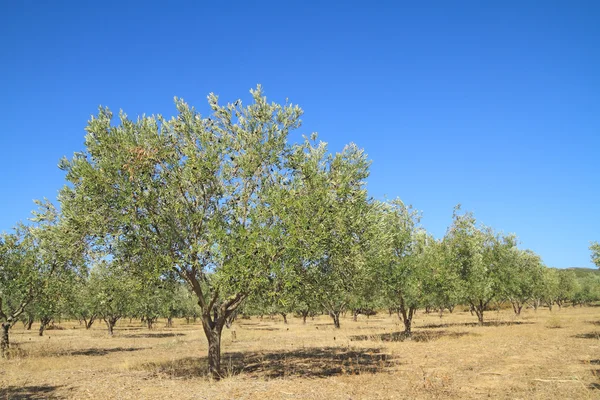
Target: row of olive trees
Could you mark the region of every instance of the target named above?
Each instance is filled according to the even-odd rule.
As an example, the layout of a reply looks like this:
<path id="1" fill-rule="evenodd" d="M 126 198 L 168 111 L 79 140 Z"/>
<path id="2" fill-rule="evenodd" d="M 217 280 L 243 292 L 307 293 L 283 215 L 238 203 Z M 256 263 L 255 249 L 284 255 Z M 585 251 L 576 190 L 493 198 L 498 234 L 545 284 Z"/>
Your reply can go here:
<path id="1" fill-rule="evenodd" d="M 287 314 L 294 313 L 301 315 L 305 321 L 309 313 L 324 310 L 332 316 L 335 327 L 340 327 L 339 315 L 350 309 L 355 314 L 381 308 L 395 311 L 404 323 L 406 335 L 410 335 L 414 313 L 420 308 L 452 311 L 457 304 L 467 305 L 483 325 L 485 311 L 501 303 L 510 303 L 518 316 L 526 305 L 537 309 L 542 304 L 552 308 L 555 303 L 560 307 L 567 301 L 583 304 L 600 299 L 600 283 L 597 277 L 590 275 L 577 280 L 573 271 L 546 269 L 539 256 L 530 251 L 518 249 L 515 236 L 498 234 L 488 227 L 479 226 L 471 213 L 460 214 L 458 207 L 455 211 L 453 221 L 444 238 L 438 241 L 419 226 L 419 214 L 398 200 L 387 202 L 370 202 L 361 211 L 361 219 L 351 215 L 352 223 L 362 225 L 355 235 L 344 233 L 347 243 L 336 252 L 337 238 L 328 244 L 329 235 L 338 234 L 334 227 L 324 226 L 321 207 L 328 203 L 320 199 L 313 204 L 302 204 L 290 214 L 299 246 L 316 254 L 296 252 L 298 268 L 288 271 L 284 282 L 276 282 L 271 291 L 251 299 L 245 310 L 255 314 L 278 313 L 286 318 Z M 338 256 L 341 260 L 342 268 L 335 268 Z M 336 219 L 328 216 L 327 221 L 333 223 Z"/>
<path id="2" fill-rule="evenodd" d="M 199 315 L 208 343 L 208 369 L 215 378 L 220 376 L 221 332 L 245 301 L 261 297 L 306 316 L 319 307 L 329 314 L 338 328 L 341 314 L 350 309 L 361 309 L 376 301 L 398 310 L 409 332 L 413 311 L 422 306 L 452 307 L 458 303 L 469 304 L 481 320 L 488 305 L 501 296 L 511 296 L 517 309 L 531 298 L 518 295 L 520 288 L 499 284 L 518 274 L 506 266 L 541 264 L 535 255 L 517 250 L 514 239 L 477 226 L 471 214 L 456 215 L 446 237 L 439 242 L 418 227 L 418 216 L 400 202 L 381 203 L 369 198 L 366 187 L 370 163 L 362 150 L 351 144 L 335 155 L 313 137 L 297 144 L 288 142 L 289 133 L 300 126 L 302 111 L 297 105 L 268 103 L 260 87 L 252 91 L 253 103 L 244 107 L 240 101 L 222 106 L 214 94 L 208 96 L 211 115 L 206 117 L 176 98 L 177 117 L 145 116 L 132 120 L 122 113 L 116 122 L 110 110 L 102 108 L 88 123 L 84 151 L 60 162 L 68 181 L 59 195 L 61 213 L 40 214 L 40 228 L 23 228 L 27 233 L 2 237 L 2 269 L 17 276 L 0 282 L 4 302 L 0 307 L 5 333 L 32 300 L 60 291 L 58 273 L 69 273 L 80 279 L 91 269 L 86 288 L 94 306 L 73 300 L 83 307 L 82 319 L 103 318 L 111 331 L 117 320 L 134 311 L 118 311 L 116 292 L 148 293 L 171 279 L 186 283 L 200 309 Z M 153 294 L 137 312 L 149 322 L 156 316 Z M 125 301 L 127 306 L 144 303 Z"/>
<path id="3" fill-rule="evenodd" d="M 113 335 L 115 325 L 122 318 L 136 318 L 146 323 L 149 329 L 153 328 L 155 322 L 160 318 L 166 319 L 167 327 L 171 327 L 175 318 L 196 319 L 199 314 L 199 309 L 189 290 L 179 282 L 173 279 L 161 279 L 153 281 L 144 281 L 131 276 L 114 264 L 105 262 L 95 265 L 87 276 L 72 276 L 68 279 L 53 276 L 46 280 L 43 290 L 25 307 L 20 319 L 28 330 L 35 321 L 39 321 L 39 335 L 41 336 L 50 323 L 58 319 L 67 318 L 77 320 L 89 330 L 98 319 L 105 322 L 109 335 Z"/>

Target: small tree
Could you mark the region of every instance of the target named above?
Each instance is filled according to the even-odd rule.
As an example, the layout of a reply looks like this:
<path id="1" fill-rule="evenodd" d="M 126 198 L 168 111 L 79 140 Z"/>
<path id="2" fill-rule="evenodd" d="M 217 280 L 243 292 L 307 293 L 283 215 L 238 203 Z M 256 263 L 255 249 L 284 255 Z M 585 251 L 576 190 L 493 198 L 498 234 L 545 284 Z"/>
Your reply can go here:
<path id="1" fill-rule="evenodd" d="M 77 319 L 80 323 L 83 322 L 86 329 L 90 329 L 98 316 L 98 309 L 96 306 L 92 288 L 89 281 L 89 277 L 81 277 L 83 278 L 76 279 L 70 292 L 71 296 L 67 303 L 68 310 L 68 314 Z"/>
<path id="2" fill-rule="evenodd" d="M 511 236 L 502 236 L 495 233 L 489 228 L 478 228 L 472 213 L 458 215 L 459 207 L 454 210 L 453 223 L 444 239 L 450 250 L 450 260 L 459 279 L 462 299 L 467 303 L 476 314 L 481 325 L 484 321 L 484 312 L 490 303 L 503 293 L 504 289 L 502 278 L 504 274 L 503 270 L 506 266 L 506 253 L 515 247 L 515 239 Z"/>
<path id="3" fill-rule="evenodd" d="M 514 311 L 516 315 L 520 315 L 523 306 L 533 298 L 536 292 L 536 286 L 543 278 L 543 274 L 544 266 L 539 256 L 531 251 L 524 251 L 520 250 L 515 247 L 506 252 L 505 256 L 503 273 L 502 277 L 505 295 L 511 303 Z"/>
<path id="4" fill-rule="evenodd" d="M 59 219 L 59 214 L 53 205 L 47 201 L 36 201 L 39 209 L 33 213 L 32 221 L 36 224 L 28 226 L 18 225 L 13 234 L 0 234 L 0 319 L 2 330 L 0 337 L 0 355 L 4 356 L 9 345 L 9 330 L 17 321 L 19 316 L 25 311 L 26 307 L 38 299 L 42 301 L 47 300 L 43 297 L 56 291 L 52 286 L 63 279 L 71 273 L 82 268 L 83 262 L 81 256 L 81 242 L 65 228 L 64 222 Z"/>
<path id="5" fill-rule="evenodd" d="M 592 242 L 590 246 L 591 253 L 591 259 L 594 264 L 599 268 L 600 268 L 600 243 L 596 242 Z"/>
<path id="6" fill-rule="evenodd" d="M 429 241 L 434 241 L 423 231 L 417 230 L 416 226 L 419 220 L 418 214 L 398 200 L 379 205 L 381 216 L 378 221 L 377 245 L 372 247 L 375 251 L 371 258 L 375 263 L 374 273 L 377 277 L 384 297 L 388 302 L 388 307 L 398 310 L 398 316 L 403 321 L 405 328 L 404 332 L 407 337 L 411 335 L 412 320 L 414 313 L 422 303 L 424 284 L 426 273 L 425 265 L 430 261 L 428 252 L 426 248 Z"/>
<path id="7" fill-rule="evenodd" d="M 114 333 L 114 327 L 119 320 L 133 311 L 133 307 L 135 300 L 134 294 L 136 290 L 136 283 L 129 278 L 127 273 L 121 270 L 120 267 L 109 261 L 103 260 L 95 265 L 91 270 L 89 283 L 91 290 L 91 294 L 94 305 L 94 313 L 103 319 L 107 327 L 108 333 L 111 337 Z"/>
<path id="8" fill-rule="evenodd" d="M 0 318 L 2 331 L 0 338 L 0 355 L 4 357 L 9 346 L 9 329 L 17 322 L 18 318 L 35 296 L 36 284 L 39 280 L 38 272 L 42 271 L 47 273 L 40 266 L 33 237 L 27 227 L 20 225 L 15 228 L 15 234 L 1 234 L 0 239 Z"/>
<path id="9" fill-rule="evenodd" d="M 575 274 L 573 271 L 565 270 L 558 270 L 558 286 L 555 298 L 555 302 L 559 307 L 559 309 L 568 301 L 572 300 L 577 290 L 577 282 Z"/>
<path id="10" fill-rule="evenodd" d="M 369 245 L 369 223 L 371 203 L 367 198 L 364 180 L 368 177 L 369 163 L 364 152 L 354 145 L 346 146 L 341 153 L 329 156 L 325 142 L 313 146 L 307 139 L 303 145 L 295 147 L 290 164 L 296 173 L 287 190 L 281 192 L 279 215 L 282 219 L 288 244 L 285 261 L 287 266 L 295 269 L 294 274 L 289 274 L 302 282 L 330 315 L 336 328 L 340 328 L 340 315 L 348 308 L 356 294 L 360 293 L 366 282 L 367 274 L 366 250 Z"/>

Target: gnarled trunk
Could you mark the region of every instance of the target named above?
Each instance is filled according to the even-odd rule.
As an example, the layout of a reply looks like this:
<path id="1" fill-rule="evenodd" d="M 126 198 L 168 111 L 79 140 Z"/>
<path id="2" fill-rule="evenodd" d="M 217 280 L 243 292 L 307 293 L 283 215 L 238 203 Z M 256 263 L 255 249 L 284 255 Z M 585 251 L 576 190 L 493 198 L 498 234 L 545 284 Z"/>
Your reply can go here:
<path id="1" fill-rule="evenodd" d="M 84 319 L 85 326 L 86 330 L 89 330 L 93 324 L 95 320 L 96 316 L 95 315 L 91 315 L 93 316 L 90 316 L 89 320 Z"/>
<path id="2" fill-rule="evenodd" d="M 283 313 L 279 313 L 281 314 L 283 318 L 284 324 L 288 324 L 287 315 L 288 314 L 281 312 Z"/>
<path id="3" fill-rule="evenodd" d="M 340 329 L 340 312 L 338 311 L 329 311 L 329 314 L 332 318 L 336 329 Z"/>
<path id="4" fill-rule="evenodd" d="M 107 317 L 103 318 L 107 326 L 108 330 L 108 334 L 111 336 L 113 336 L 114 332 L 114 327 L 116 324 L 116 323 L 120 318 L 121 317 L 112 316 L 111 317 Z"/>
<path id="5" fill-rule="evenodd" d="M 202 316 L 202 321 L 204 330 L 208 343 L 208 373 L 215 379 L 220 379 L 222 375 L 220 364 L 221 362 L 221 350 L 220 350 L 222 331 L 225 324 L 226 317 L 217 315 L 215 311 L 215 318 L 211 319 L 210 315 L 206 314 Z"/>
<path id="6" fill-rule="evenodd" d="M 301 311 L 301 312 L 303 323 L 304 324 L 306 324 L 306 320 L 309 313 L 309 311 L 308 310 L 305 310 Z"/>
<path id="7" fill-rule="evenodd" d="M 3 322 L 1 325 L 2 330 L 0 334 L 0 357 L 4 358 L 9 347 L 9 330 L 11 325 L 7 322 Z"/>
<path id="8" fill-rule="evenodd" d="M 416 307 L 409 306 L 407 310 L 404 300 L 401 296 L 400 298 L 400 305 L 398 308 L 398 315 L 403 322 L 405 328 L 404 333 L 406 337 L 410 337 L 412 334 L 412 321 L 414 314 L 416 310 Z"/>
<path id="9" fill-rule="evenodd" d="M 26 321 L 25 326 L 26 330 L 31 330 L 31 328 L 34 322 L 34 317 L 29 315 Z"/>
<path id="10" fill-rule="evenodd" d="M 477 315 L 479 324 L 482 325 L 484 324 L 484 316 L 485 304 L 481 301 L 480 300 L 478 304 L 472 304 L 472 307 L 476 315 Z"/>
<path id="11" fill-rule="evenodd" d="M 516 300 L 511 301 L 515 315 L 520 315 L 522 310 L 523 304 Z"/>
<path id="12" fill-rule="evenodd" d="M 43 336 L 44 331 L 51 321 L 51 317 L 41 317 L 40 319 L 39 336 Z"/>

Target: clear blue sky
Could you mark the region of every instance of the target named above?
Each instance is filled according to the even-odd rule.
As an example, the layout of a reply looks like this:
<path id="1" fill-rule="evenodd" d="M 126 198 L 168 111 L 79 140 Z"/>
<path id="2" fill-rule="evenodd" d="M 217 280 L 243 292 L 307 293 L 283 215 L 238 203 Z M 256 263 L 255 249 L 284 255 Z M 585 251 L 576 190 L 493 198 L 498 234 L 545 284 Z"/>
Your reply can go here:
<path id="1" fill-rule="evenodd" d="M 341 2 L 325 5 L 320 2 L 153 2 L 22 1 L 4 2 L 0 16 L 0 169 L 0 232 L 29 217 L 33 198 L 55 197 L 65 178 L 56 166 L 59 158 L 83 149 L 84 126 L 100 104 L 130 114 L 174 113 L 173 96 L 179 96 L 206 112 L 206 94 L 216 92 L 224 102 L 250 98 L 247 90 L 261 83 L 270 99 L 280 102 L 287 98 L 305 108 L 304 126 L 292 139 L 316 130 L 335 152 L 352 140 L 365 149 L 373 161 L 369 189 L 375 198 L 398 196 L 424 213 L 423 225 L 440 238 L 451 220 L 452 207 L 459 202 L 485 224 L 519 235 L 521 246 L 538 252 L 549 266 L 564 267 L 574 266 L 591 267 L 588 242 L 600 238 L 600 1 L 508 1 Z"/>

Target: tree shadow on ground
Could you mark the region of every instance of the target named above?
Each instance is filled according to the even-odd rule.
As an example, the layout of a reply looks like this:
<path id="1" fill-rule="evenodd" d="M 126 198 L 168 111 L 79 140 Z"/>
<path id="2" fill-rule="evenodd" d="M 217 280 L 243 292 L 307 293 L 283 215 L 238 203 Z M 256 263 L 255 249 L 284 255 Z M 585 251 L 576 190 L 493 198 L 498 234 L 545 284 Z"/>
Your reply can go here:
<path id="1" fill-rule="evenodd" d="M 243 327 L 247 330 L 265 331 L 275 331 L 280 330 L 280 328 L 266 327 Z"/>
<path id="2" fill-rule="evenodd" d="M 119 347 L 117 348 L 92 348 L 88 349 L 71 351 L 66 353 L 66 354 L 74 356 L 103 356 L 107 355 L 111 353 L 124 352 L 132 352 L 141 350 L 148 349 L 148 347 L 133 348 L 125 348 Z"/>
<path id="3" fill-rule="evenodd" d="M 0 398 L 4 399 L 19 400 L 31 400 L 54 399 L 59 399 L 64 398 L 52 393 L 61 386 L 40 385 L 35 386 L 9 386 L 4 388 L 0 388 Z"/>
<path id="4" fill-rule="evenodd" d="M 163 338 L 174 337 L 185 336 L 185 334 L 181 333 L 145 333 L 143 334 L 139 334 L 123 335 L 124 338 Z"/>
<path id="5" fill-rule="evenodd" d="M 590 333 L 579 334 L 572 336 L 573 338 L 588 339 L 600 339 L 600 332 L 588 332 Z"/>
<path id="6" fill-rule="evenodd" d="M 350 341 L 364 341 L 368 340 L 375 341 L 400 342 L 408 340 L 416 342 L 427 342 L 439 339 L 443 337 L 452 338 L 459 338 L 465 336 L 475 336 L 475 333 L 465 332 L 455 332 L 442 330 L 440 331 L 414 331 L 410 337 L 403 332 L 396 332 L 379 334 L 350 336 Z"/>
<path id="7" fill-rule="evenodd" d="M 387 371 L 397 364 L 389 354 L 381 353 L 379 348 L 352 349 L 341 347 L 327 347 L 325 348 L 308 348 L 291 351 L 271 352 L 266 353 L 262 352 L 228 353 L 222 355 L 221 365 L 224 376 L 242 375 L 254 379 L 270 379 L 288 377 L 311 378 L 324 378 L 339 375 L 349 375 L 365 373 L 375 373 Z M 200 358 L 188 357 L 182 359 L 158 363 L 143 364 L 142 368 L 148 371 L 168 376 L 172 378 L 191 378 L 207 376 L 207 361 L 205 357 Z"/>
<path id="8" fill-rule="evenodd" d="M 429 324 L 428 324 L 419 327 L 425 329 L 430 329 L 445 328 L 457 326 L 466 327 L 489 326 L 496 327 L 501 326 L 524 325 L 534 324 L 534 322 L 518 321 L 486 321 L 481 326 L 478 322 L 456 323 Z"/>

